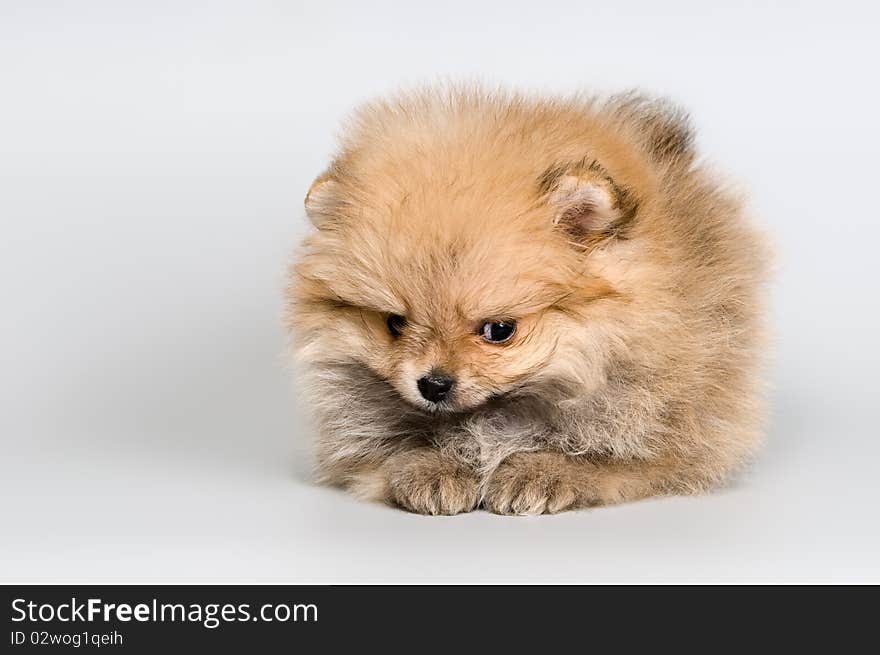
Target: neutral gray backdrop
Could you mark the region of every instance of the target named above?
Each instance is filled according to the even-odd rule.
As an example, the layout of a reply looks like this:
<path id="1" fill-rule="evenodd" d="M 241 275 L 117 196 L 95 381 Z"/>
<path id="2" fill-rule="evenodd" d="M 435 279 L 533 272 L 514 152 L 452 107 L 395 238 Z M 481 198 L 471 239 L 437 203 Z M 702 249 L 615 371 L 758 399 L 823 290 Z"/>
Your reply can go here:
<path id="1" fill-rule="evenodd" d="M 880 433 L 876 420 L 880 358 L 877 297 L 878 177 L 877 12 L 869 2 L 444 2 L 440 3 L 240 2 L 0 2 L 0 386 L 0 582 L 880 582 Z M 353 104 L 409 83 L 463 77 L 539 91 L 616 90 L 636 86 L 673 97 L 692 110 L 706 157 L 750 193 L 752 212 L 775 238 L 779 259 L 771 313 L 777 342 L 768 448 L 750 475 L 728 491 L 706 498 L 676 498 L 550 517 L 506 518 L 480 512 L 453 518 L 426 518 L 360 502 L 308 482 L 309 425 L 282 355 L 281 290 L 290 253 L 306 229 L 301 198 L 331 156 L 339 123 Z"/>

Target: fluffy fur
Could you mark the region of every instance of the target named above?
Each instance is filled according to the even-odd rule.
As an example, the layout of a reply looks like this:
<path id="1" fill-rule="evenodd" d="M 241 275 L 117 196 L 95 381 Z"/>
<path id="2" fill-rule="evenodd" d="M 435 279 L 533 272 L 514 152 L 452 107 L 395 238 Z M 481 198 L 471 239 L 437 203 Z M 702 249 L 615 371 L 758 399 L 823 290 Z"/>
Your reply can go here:
<path id="1" fill-rule="evenodd" d="M 760 443 L 762 410 L 759 380 L 760 292 L 767 257 L 761 239 L 743 218 L 739 200 L 726 192 L 696 160 L 687 117 L 669 104 L 630 93 L 607 100 L 537 98 L 459 88 L 420 92 L 365 106 L 356 113 L 336 158 L 311 187 L 305 204 L 314 227 L 292 269 L 287 298 L 294 354 L 306 365 L 303 381 L 318 420 L 317 459 L 321 478 L 363 497 L 430 514 L 451 514 L 483 507 L 497 513 L 530 514 L 621 502 L 657 495 L 699 493 L 723 482 L 749 458 Z M 456 379 L 451 397 L 436 405 L 419 395 L 417 379 L 438 367 Z M 489 344 L 477 334 L 486 320 L 517 320 L 517 331 L 507 344 Z M 398 337 L 388 330 L 389 315 L 407 317 Z"/>

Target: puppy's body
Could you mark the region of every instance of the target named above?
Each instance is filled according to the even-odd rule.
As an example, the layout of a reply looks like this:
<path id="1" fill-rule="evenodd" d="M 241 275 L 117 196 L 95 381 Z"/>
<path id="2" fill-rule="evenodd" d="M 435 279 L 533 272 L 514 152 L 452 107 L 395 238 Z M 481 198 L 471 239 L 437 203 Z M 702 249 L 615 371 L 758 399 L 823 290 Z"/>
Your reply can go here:
<path id="1" fill-rule="evenodd" d="M 499 513 L 538 513 L 631 500 L 653 495 L 701 492 L 723 481 L 751 455 L 760 441 L 761 409 L 757 370 L 760 341 L 759 290 L 765 270 L 763 245 L 741 216 L 739 204 L 694 163 L 691 134 L 684 118 L 664 104 L 629 95 L 606 102 L 546 100 L 456 90 L 419 94 L 362 108 L 330 169 L 316 180 L 305 203 L 317 230 L 307 238 L 289 289 L 290 324 L 319 424 L 318 461 L 323 479 L 362 496 L 430 514 L 465 512 L 480 505 Z"/>

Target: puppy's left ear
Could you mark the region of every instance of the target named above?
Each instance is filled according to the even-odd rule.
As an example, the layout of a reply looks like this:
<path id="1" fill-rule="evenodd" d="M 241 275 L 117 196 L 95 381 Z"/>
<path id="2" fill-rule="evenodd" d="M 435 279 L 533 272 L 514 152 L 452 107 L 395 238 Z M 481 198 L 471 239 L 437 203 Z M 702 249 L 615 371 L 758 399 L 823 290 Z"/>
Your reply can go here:
<path id="1" fill-rule="evenodd" d="M 578 165 L 567 167 L 555 167 L 542 176 L 540 186 L 546 201 L 554 211 L 554 223 L 579 242 L 604 237 L 624 236 L 626 228 L 635 216 L 638 209 L 638 202 L 629 190 L 620 186 L 597 165 L 586 167 Z"/>
<path id="2" fill-rule="evenodd" d="M 339 205 L 338 185 L 332 167 L 317 177 L 310 187 L 304 200 L 305 209 L 308 217 L 314 226 L 320 229 L 326 225 L 329 220 L 336 216 Z"/>

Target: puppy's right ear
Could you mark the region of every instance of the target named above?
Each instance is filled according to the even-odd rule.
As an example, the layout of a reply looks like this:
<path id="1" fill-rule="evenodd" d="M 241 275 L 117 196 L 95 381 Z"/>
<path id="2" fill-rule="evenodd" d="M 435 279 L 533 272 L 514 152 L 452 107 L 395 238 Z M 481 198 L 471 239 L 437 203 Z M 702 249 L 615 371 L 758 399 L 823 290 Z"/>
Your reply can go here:
<path id="1" fill-rule="evenodd" d="M 317 177 L 307 192 L 304 202 L 307 215 L 313 225 L 319 229 L 325 226 L 330 219 L 337 215 L 337 210 L 340 204 L 339 197 L 339 182 L 335 179 L 332 169 L 329 169 Z"/>
<path id="2" fill-rule="evenodd" d="M 586 158 L 577 162 L 553 165 L 542 174 L 539 180 L 539 192 L 554 213 L 553 223 L 564 231 L 577 242 L 589 244 L 596 239 L 611 237 L 625 238 L 627 230 L 638 210 L 639 202 L 630 189 L 616 183 L 598 162 Z"/>

